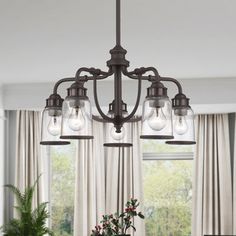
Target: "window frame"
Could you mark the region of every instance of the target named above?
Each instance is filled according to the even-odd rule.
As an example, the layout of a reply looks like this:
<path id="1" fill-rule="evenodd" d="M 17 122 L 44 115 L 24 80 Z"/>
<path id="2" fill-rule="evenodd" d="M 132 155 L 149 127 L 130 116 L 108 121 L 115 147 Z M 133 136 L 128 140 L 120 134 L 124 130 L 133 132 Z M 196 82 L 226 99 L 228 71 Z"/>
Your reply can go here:
<path id="1" fill-rule="evenodd" d="M 144 152 L 143 155 L 143 160 L 146 161 L 152 161 L 157 160 L 155 161 L 162 160 L 194 160 L 194 151 L 192 152 L 177 152 L 167 153 L 163 153 L 149 152 L 151 153 Z"/>

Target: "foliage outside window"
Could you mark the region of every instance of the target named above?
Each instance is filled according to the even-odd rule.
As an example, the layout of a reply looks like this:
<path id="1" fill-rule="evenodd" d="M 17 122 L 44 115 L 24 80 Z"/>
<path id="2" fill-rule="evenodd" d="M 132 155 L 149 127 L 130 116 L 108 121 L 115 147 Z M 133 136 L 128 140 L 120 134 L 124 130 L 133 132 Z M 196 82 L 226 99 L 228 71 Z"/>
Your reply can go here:
<path id="1" fill-rule="evenodd" d="M 181 160 L 181 155 L 177 155 L 177 160 L 170 160 L 174 159 L 176 154 L 185 153 L 192 153 L 192 146 L 187 146 L 178 147 L 165 145 L 164 143 L 160 143 L 149 141 L 143 144 L 144 152 L 143 170 L 144 174 L 144 202 L 146 221 L 145 220 L 146 232 L 146 236 L 187 236 L 191 235 L 192 186 L 192 168 L 193 162 L 191 158 L 188 160 Z M 159 159 L 160 153 L 169 153 L 170 159 L 163 160 L 163 158 Z M 145 153 L 149 153 L 154 151 L 152 160 L 145 160 Z"/>
<path id="2" fill-rule="evenodd" d="M 73 236 L 73 228 L 74 206 L 74 200 L 75 178 L 75 142 L 70 145 L 61 147 L 52 147 L 50 151 L 51 151 L 51 173 L 52 171 L 51 178 L 51 223 L 53 232 L 58 236 Z"/>

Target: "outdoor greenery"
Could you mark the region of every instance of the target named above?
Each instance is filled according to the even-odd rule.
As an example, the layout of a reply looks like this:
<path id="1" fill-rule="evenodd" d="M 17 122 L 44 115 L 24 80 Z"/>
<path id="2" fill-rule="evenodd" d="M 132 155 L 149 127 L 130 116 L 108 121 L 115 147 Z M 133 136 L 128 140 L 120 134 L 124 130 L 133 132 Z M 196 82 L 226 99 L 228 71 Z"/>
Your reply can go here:
<path id="1" fill-rule="evenodd" d="M 144 190 L 146 225 L 146 236 L 151 236 L 155 235 L 162 236 L 187 236 L 191 235 L 191 211 L 192 189 L 192 183 L 191 179 L 192 173 L 192 161 L 184 161 L 179 160 L 175 161 L 144 161 Z"/>
<path id="2" fill-rule="evenodd" d="M 144 185 L 144 196 L 146 236 L 151 236 L 155 235 L 160 236 L 187 236 L 191 235 L 191 217 L 192 195 L 192 170 L 193 160 L 156 160 L 148 161 L 143 161 Z M 177 153 L 193 153 L 193 146 L 188 146 L 166 145 L 163 141 L 149 140 L 143 142 L 143 153 L 167 153 L 175 155 Z"/>
<path id="3" fill-rule="evenodd" d="M 74 205 L 74 200 L 75 178 L 75 142 L 70 145 L 62 147 L 52 147 L 51 150 L 52 177 L 51 188 L 51 215 L 52 229 L 56 236 L 69 236 L 73 235 L 73 227 Z"/>
<path id="4" fill-rule="evenodd" d="M 18 214 L 18 218 L 10 220 L 10 222 L 6 224 L 1 227 L 1 231 L 3 232 L 3 235 L 10 236 L 35 236 L 54 235 L 50 229 L 46 227 L 46 222 L 49 217 L 49 214 L 47 210 L 47 202 L 42 203 L 35 209 L 32 208 L 32 204 L 34 191 L 39 179 L 38 177 L 33 186 L 26 188 L 23 194 L 19 189 L 12 185 L 6 185 L 5 187 L 9 188 L 16 198 L 17 204 L 15 208 Z"/>

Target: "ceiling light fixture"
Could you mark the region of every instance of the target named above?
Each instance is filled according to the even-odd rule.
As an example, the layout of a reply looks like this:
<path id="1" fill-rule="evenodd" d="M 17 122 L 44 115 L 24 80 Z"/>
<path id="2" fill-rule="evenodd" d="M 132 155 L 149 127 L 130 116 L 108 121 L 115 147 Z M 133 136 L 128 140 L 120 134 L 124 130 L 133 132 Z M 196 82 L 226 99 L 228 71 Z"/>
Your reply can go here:
<path id="1" fill-rule="evenodd" d="M 143 139 L 166 139 L 168 144 L 195 144 L 194 135 L 194 116 L 189 103 L 189 99 L 183 94 L 181 85 L 176 79 L 167 77 L 161 77 L 155 67 L 144 67 L 138 68 L 132 71 L 128 71 L 129 63 L 125 57 L 127 52 L 121 45 L 121 7 L 120 0 L 116 0 L 116 44 L 114 48 L 110 50 L 111 58 L 107 63 L 108 71 L 103 71 L 99 69 L 82 67 L 77 72 L 75 77 L 62 79 L 57 82 L 54 87 L 53 93 L 47 100 L 42 119 L 41 145 L 65 145 L 71 143 L 67 140 L 74 139 L 93 139 L 92 124 L 92 117 L 91 105 L 87 94 L 87 90 L 84 86 L 86 82 L 93 81 L 93 88 L 95 104 L 98 111 L 101 117 L 102 121 L 110 123 L 106 140 L 104 146 L 123 147 L 128 147 L 132 146 L 131 135 L 127 133 L 126 125 L 133 120 L 140 103 L 142 80 L 150 81 L 151 85 L 147 90 L 147 95 L 143 105 L 142 120 L 142 133 L 140 137 Z M 114 77 L 114 100 L 109 106 L 109 110 L 106 115 L 102 110 L 99 101 L 97 91 L 97 82 L 112 76 Z M 127 77 L 138 82 L 137 99 L 133 109 L 128 115 L 127 106 L 122 99 L 122 81 L 123 77 Z M 172 104 L 167 94 L 167 89 L 164 85 L 165 82 L 172 82 L 178 87 L 178 93 L 172 100 Z M 72 84 L 67 90 L 68 96 L 63 100 L 58 93 L 58 86 L 66 82 L 72 82 Z"/>

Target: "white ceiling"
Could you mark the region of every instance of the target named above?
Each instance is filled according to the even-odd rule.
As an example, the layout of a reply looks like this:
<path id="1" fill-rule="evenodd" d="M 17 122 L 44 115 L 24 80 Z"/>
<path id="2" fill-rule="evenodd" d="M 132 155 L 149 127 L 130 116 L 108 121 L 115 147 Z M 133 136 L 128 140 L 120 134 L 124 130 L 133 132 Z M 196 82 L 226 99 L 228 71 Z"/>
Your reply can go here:
<path id="1" fill-rule="evenodd" d="M 0 84 L 56 81 L 57 79 L 67 76 L 73 76 L 77 68 L 81 66 L 92 66 L 105 68 L 105 61 L 109 59 L 108 50 L 114 46 L 114 14 L 115 0 L 0 0 Z M 123 16 L 123 45 L 128 51 L 127 59 L 131 60 L 131 67 L 150 66 L 157 66 L 161 75 L 168 75 L 180 78 L 236 77 L 236 16 L 235 12 L 236 6 L 236 0 L 122 0 Z"/>

